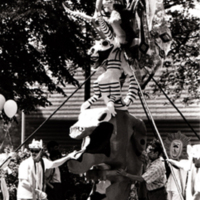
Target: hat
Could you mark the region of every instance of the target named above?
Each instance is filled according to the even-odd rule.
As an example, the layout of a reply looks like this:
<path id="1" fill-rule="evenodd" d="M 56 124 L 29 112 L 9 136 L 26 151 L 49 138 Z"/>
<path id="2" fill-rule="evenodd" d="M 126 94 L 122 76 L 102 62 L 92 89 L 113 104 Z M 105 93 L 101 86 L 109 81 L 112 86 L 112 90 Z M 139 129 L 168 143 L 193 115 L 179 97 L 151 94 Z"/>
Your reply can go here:
<path id="1" fill-rule="evenodd" d="M 43 141 L 42 140 L 38 141 L 34 139 L 33 139 L 31 144 L 29 144 L 29 148 L 32 149 L 43 149 Z"/>

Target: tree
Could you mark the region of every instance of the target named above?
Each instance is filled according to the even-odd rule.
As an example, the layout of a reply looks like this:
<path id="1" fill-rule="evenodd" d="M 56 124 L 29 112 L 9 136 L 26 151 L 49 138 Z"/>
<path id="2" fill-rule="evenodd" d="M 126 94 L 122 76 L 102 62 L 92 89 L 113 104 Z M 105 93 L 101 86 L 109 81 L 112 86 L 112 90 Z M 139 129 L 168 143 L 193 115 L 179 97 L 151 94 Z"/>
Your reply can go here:
<path id="1" fill-rule="evenodd" d="M 199 1 L 181 1 L 166 1 L 165 4 L 166 11 L 170 19 L 171 29 L 173 40 L 172 46 L 169 55 L 171 61 L 166 61 L 164 66 L 164 70 L 160 77 L 159 84 L 167 94 L 171 97 L 172 101 L 179 99 L 181 99 L 184 104 L 190 104 L 195 102 L 199 102 L 200 96 L 200 37 L 199 33 L 200 27 L 200 19 L 198 16 L 192 15 L 195 5 L 199 4 Z M 153 85 L 154 93 L 158 94 L 161 90 L 155 85 Z M 175 6 L 175 9 L 171 9 Z"/>
<path id="2" fill-rule="evenodd" d="M 82 21 L 71 17 L 66 14 L 59 0 L 45 1 L 39 0 L 35 1 L 31 0 L 27 1 L 21 0 L 2 0 L 0 4 L 1 17 L 0 24 L 0 92 L 8 99 L 14 99 L 18 102 L 19 108 L 27 112 L 35 110 L 37 106 L 47 106 L 51 104 L 48 100 L 48 94 L 56 91 L 65 95 L 60 85 L 64 86 L 69 83 L 78 86 L 78 81 L 73 76 L 79 66 L 85 71 L 90 65 L 90 60 L 86 53 L 94 39 L 95 35 L 94 31 Z M 181 98 L 181 92 L 187 87 L 188 95 L 183 102 L 191 102 L 191 100 L 199 98 L 199 63 L 196 59 L 199 55 L 199 18 L 186 16 L 188 9 L 194 7 L 195 3 L 193 0 L 188 1 L 180 0 L 171 1 L 166 0 L 165 4 L 168 15 L 171 16 L 171 26 L 173 38 L 173 44 L 170 56 L 174 60 L 173 64 L 169 62 L 165 63 L 166 71 L 161 75 L 161 79 L 159 83 L 174 99 Z M 84 12 L 91 16 L 93 14 L 95 1 L 83 0 L 78 1 L 66 1 L 71 10 L 79 10 Z M 171 11 L 170 8 L 176 5 L 182 5 L 185 12 Z M 158 88 L 154 86 L 154 92 L 158 93 Z M 43 86 L 47 87 L 47 92 L 43 91 Z"/>
<path id="3" fill-rule="evenodd" d="M 1 1 L 0 42 L 0 93 L 4 95 L 8 99 L 16 99 L 20 109 L 23 109 L 27 112 L 34 110 L 38 106 L 42 106 L 44 107 L 50 105 L 46 94 L 56 91 L 65 95 L 65 94 L 60 85 L 65 86 L 68 82 L 77 86 L 79 82 L 73 78 L 77 66 L 84 68 L 88 66 L 89 60 L 86 51 L 90 44 L 92 36 L 93 35 L 87 34 L 88 37 L 82 33 L 81 21 L 70 20 L 65 13 L 60 1 L 51 1 L 47 2 L 43 1 L 25 1 L 21 0 L 15 1 Z M 83 9 L 87 7 L 88 11 L 92 4 L 88 1 L 82 1 L 79 3 L 73 3 L 75 7 Z M 43 86 L 47 86 L 47 93 L 44 93 Z"/>

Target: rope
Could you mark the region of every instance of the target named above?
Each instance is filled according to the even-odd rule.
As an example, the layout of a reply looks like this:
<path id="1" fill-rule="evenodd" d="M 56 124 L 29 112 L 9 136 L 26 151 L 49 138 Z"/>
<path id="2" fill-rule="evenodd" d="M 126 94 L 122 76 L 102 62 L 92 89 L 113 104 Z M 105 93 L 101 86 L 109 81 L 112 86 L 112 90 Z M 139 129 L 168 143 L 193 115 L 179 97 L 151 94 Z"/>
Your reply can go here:
<path id="1" fill-rule="evenodd" d="M 150 119 L 146 110 L 143 102 L 141 96 L 140 92 L 138 92 L 138 95 L 140 99 L 140 101 L 142 105 L 142 106 L 147 118 L 150 125 L 155 137 L 157 137 L 154 127 L 151 120 Z"/>
<path id="2" fill-rule="evenodd" d="M 200 141 L 200 137 L 192 127 L 190 124 L 181 112 L 177 107 L 172 101 L 161 87 L 153 77 L 152 78 L 152 79 L 154 82 L 159 88 L 171 104 L 178 112 L 184 120 L 189 127 L 197 137 Z M 146 68 L 147 67 L 144 67 L 145 69 L 148 73 L 149 74 L 150 74 Z"/>
<path id="3" fill-rule="evenodd" d="M 51 118 L 65 103 L 80 89 L 96 72 L 95 70 L 91 75 L 87 77 L 85 81 L 72 93 L 68 97 L 65 101 L 64 99 L 64 102 L 53 112 L 52 113 L 49 117 L 40 124 L 38 128 L 36 128 L 36 129 L 32 134 L 27 137 L 25 141 L 14 150 L 14 152 L 17 152 L 31 137 Z M 10 156 L 0 165 L 0 169 L 7 161 L 7 160 L 11 158 L 11 156 Z"/>
<path id="4" fill-rule="evenodd" d="M 144 97 L 142 90 L 138 81 L 135 75 L 132 65 L 129 62 L 129 65 L 133 73 L 133 75 L 135 79 L 137 84 L 143 100 L 147 110 L 151 119 L 152 123 L 154 127 L 159 140 L 162 146 L 164 155 L 165 155 L 166 159 L 170 159 L 169 158 L 166 151 L 165 147 L 159 132 L 157 128 L 154 120 L 152 116 L 151 111 L 150 111 L 147 103 Z M 180 187 L 179 187 L 177 179 L 176 179 L 174 171 L 171 165 L 167 162 L 169 166 L 172 173 L 173 178 L 177 188 L 179 195 L 181 200 L 184 200 L 183 196 L 182 196 Z M 126 54 L 125 52 L 126 59 L 127 58 L 128 58 Z"/>

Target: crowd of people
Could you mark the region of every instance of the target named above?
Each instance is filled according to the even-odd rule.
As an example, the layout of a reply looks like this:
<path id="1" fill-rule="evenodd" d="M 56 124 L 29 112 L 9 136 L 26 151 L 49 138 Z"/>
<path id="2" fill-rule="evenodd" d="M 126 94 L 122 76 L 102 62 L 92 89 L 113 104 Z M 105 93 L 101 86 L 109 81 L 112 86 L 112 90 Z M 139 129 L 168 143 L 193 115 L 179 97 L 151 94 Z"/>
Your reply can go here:
<path id="1" fill-rule="evenodd" d="M 0 200 L 54 200 L 87 200 L 93 184 L 87 182 L 83 177 L 69 173 L 67 168 L 66 161 L 70 159 L 75 159 L 76 150 L 68 154 L 62 155 L 59 149 L 58 143 L 54 141 L 48 142 L 46 150 L 44 148 L 41 140 L 39 141 L 33 140 L 28 149 L 21 150 L 17 153 L 12 153 L 12 149 L 9 145 L 4 148 L 4 152 L 0 156 L 1 172 L 0 176 L 1 186 Z M 140 176 L 128 173 L 125 169 L 118 169 L 116 175 L 126 177 L 131 180 L 133 184 L 131 186 L 129 200 L 140 200 L 139 195 L 141 191 L 141 186 L 145 186 L 143 192 L 144 199 L 149 200 L 182 200 L 184 195 L 185 194 L 179 194 L 177 189 L 172 192 L 169 187 L 170 169 L 166 161 L 170 162 L 174 166 L 178 167 L 178 164 L 174 161 L 170 159 L 164 159 L 163 148 L 158 140 L 155 139 L 148 144 L 146 149 L 144 152 L 144 167 L 142 175 Z M 3 163 L 9 155 L 11 158 L 7 162 Z M 174 185 L 175 190 L 176 185 Z"/>
<path id="2" fill-rule="evenodd" d="M 4 148 L 4 153 L 0 153 L 0 165 L 4 162 L 8 156 L 12 157 L 1 167 L 0 176 L 0 200 L 22 200 L 29 199 L 68 200 L 86 200 L 91 188 L 91 183 L 87 182 L 84 178 L 69 172 L 66 164 L 66 160 L 70 158 L 66 156 L 66 151 L 59 151 L 59 145 L 56 141 L 51 141 L 44 147 L 41 142 L 33 140 L 33 142 L 26 149 L 20 150 L 16 153 L 12 153 L 12 147 L 8 145 Z M 37 190 L 33 191 L 33 187 L 37 187 Z M 54 162 L 55 160 L 59 160 L 59 162 Z M 41 160 L 43 160 L 43 165 L 41 161 Z"/>

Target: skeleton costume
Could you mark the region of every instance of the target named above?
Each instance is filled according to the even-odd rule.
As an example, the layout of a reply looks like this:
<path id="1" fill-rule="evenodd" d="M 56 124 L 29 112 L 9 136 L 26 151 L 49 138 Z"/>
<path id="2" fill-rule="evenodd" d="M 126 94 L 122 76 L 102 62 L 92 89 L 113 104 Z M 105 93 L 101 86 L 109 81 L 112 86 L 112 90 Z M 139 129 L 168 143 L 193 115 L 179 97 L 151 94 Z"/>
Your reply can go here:
<path id="1" fill-rule="evenodd" d="M 81 19 L 89 23 L 100 38 L 110 43 L 110 51 L 100 64 L 101 66 L 105 65 L 106 71 L 94 82 L 94 95 L 87 101 L 82 104 L 81 110 L 85 110 L 92 104 L 102 97 L 109 111 L 114 115 L 116 114 L 115 109 L 122 110 L 126 110 L 129 105 L 133 102 L 137 94 L 138 87 L 134 78 L 136 76 L 137 80 L 142 88 L 144 88 L 150 80 L 152 75 L 161 67 L 170 49 L 171 43 L 171 34 L 165 16 L 163 0 L 155 0 L 157 1 L 149 0 L 140 1 L 108 0 L 96 0 L 96 8 L 93 18 L 87 15 L 78 11 L 71 11 L 63 4 L 64 9 L 68 14 Z M 130 81 L 130 85 L 128 93 L 125 99 L 122 99 L 121 93 L 120 78 L 123 73 L 129 76 Z M 129 66 L 129 64 L 134 67 L 135 76 Z M 98 40 L 96 43 L 104 43 Z M 101 57 L 95 55 L 96 59 Z M 94 22 L 97 20 L 98 24 Z"/>
<path id="2" fill-rule="evenodd" d="M 90 105 L 94 103 L 102 96 L 106 104 L 109 102 L 113 102 L 116 109 L 125 110 L 126 110 L 130 103 L 128 104 L 125 104 L 122 99 L 121 93 L 120 78 L 123 72 L 129 70 L 124 70 L 124 67 L 129 68 L 128 64 L 124 57 L 123 53 L 118 47 L 114 47 L 113 49 L 104 63 L 105 63 L 106 67 L 106 71 L 98 77 L 98 78 L 94 83 L 93 87 L 94 91 L 94 94 L 88 101 Z M 138 89 L 138 87 L 133 75 L 128 72 L 127 74 L 129 73 L 129 79 L 130 83 L 129 86 L 129 90 L 126 98 L 130 100 L 130 102 L 134 101 L 136 97 Z"/>
<path id="3" fill-rule="evenodd" d="M 124 52 L 120 47 L 119 41 L 118 40 L 116 36 L 115 38 L 109 27 L 100 12 L 98 12 L 98 20 L 101 31 L 103 32 L 105 36 L 108 40 L 105 42 L 110 43 L 111 49 L 111 51 L 105 61 L 101 64 L 106 66 L 106 71 L 101 75 L 98 78 L 94 83 L 94 94 L 88 101 L 90 105 L 97 101 L 102 96 L 106 105 L 111 101 L 114 105 L 115 109 L 124 110 L 126 110 L 130 103 L 134 101 L 136 97 L 138 91 L 138 87 L 134 77 L 128 63 L 126 59 L 125 60 Z M 127 94 L 125 102 L 122 99 L 121 93 L 120 78 L 121 76 L 124 71 L 125 75 L 129 75 L 129 81 L 130 81 L 128 94 Z M 103 41 L 102 43 L 102 44 L 106 41 Z M 120 16 L 117 17 L 120 19 Z M 115 26 L 118 27 L 120 26 Z"/>

